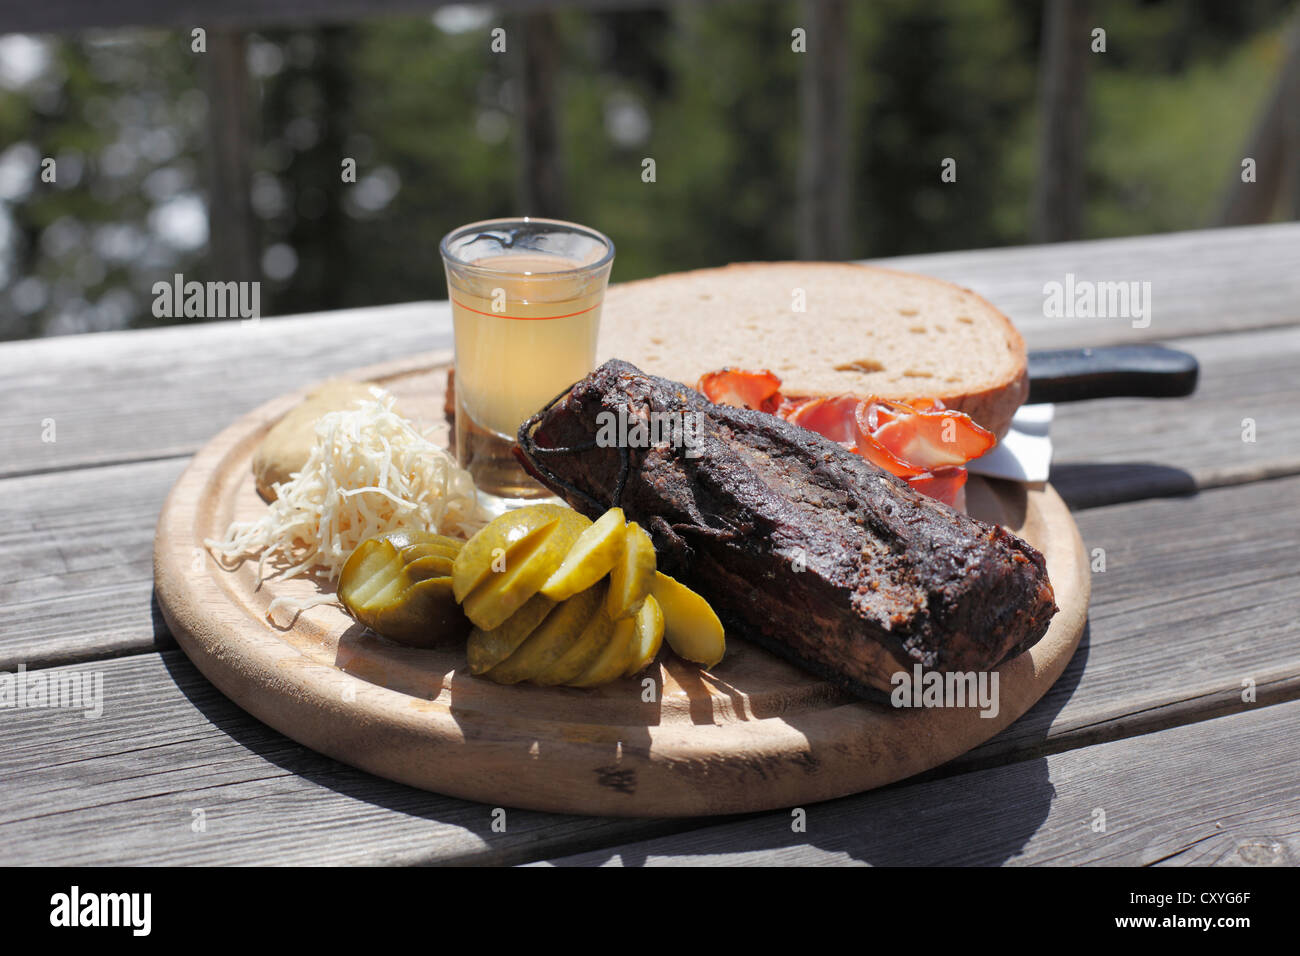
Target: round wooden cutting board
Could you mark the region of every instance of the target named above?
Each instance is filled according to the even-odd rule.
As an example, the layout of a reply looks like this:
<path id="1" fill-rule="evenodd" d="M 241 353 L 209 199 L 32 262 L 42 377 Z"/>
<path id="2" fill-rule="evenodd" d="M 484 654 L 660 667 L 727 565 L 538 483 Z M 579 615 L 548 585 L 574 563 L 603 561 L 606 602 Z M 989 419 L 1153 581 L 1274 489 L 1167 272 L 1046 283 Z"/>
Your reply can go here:
<path id="1" fill-rule="evenodd" d="M 675 658 L 665 644 L 648 690 L 640 677 L 589 690 L 497 685 L 467 674 L 463 651 L 418 650 L 397 645 L 369 633 L 333 604 L 312 608 L 293 621 L 266 619 L 267 606 L 276 595 L 315 596 L 319 589 L 306 580 L 257 584 L 255 559 L 227 571 L 205 550 L 203 539 L 221 537 L 231 521 L 252 519 L 265 508 L 254 487 L 250 460 L 265 431 L 305 395 L 305 391 L 275 399 L 231 425 L 201 450 L 175 485 L 162 511 L 155 541 L 155 587 L 163 615 L 184 651 L 219 689 L 252 715 L 310 748 L 392 780 L 489 804 L 573 813 L 654 816 L 736 813 L 800 805 L 877 787 L 940 765 L 995 735 L 1031 707 L 1063 672 L 1083 632 L 1090 587 L 1089 569 L 1076 526 L 1055 490 L 972 478 L 968 490 L 971 514 L 1006 525 L 1044 552 L 1060 610 L 1040 643 L 1000 668 L 998 715 L 983 719 L 976 708 L 899 709 L 857 700 L 731 634 L 725 660 L 708 674 Z M 358 371 L 349 378 L 380 382 L 396 394 L 402 411 L 426 425 L 445 427 L 442 413 L 449 353 L 442 352 Z"/>

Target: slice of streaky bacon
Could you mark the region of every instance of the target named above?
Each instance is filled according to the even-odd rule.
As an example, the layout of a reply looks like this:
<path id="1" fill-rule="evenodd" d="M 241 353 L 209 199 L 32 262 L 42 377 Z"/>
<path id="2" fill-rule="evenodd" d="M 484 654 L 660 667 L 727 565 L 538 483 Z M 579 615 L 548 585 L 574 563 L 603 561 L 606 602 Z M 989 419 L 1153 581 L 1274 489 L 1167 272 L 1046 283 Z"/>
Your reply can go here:
<path id="1" fill-rule="evenodd" d="M 805 398 L 781 394 L 779 378 L 768 370 L 751 371 L 728 368 L 703 376 L 696 388 L 714 403 L 735 405 L 772 413 L 854 450 L 880 468 L 908 482 L 914 489 L 964 511 L 964 486 L 968 475 L 963 465 L 991 450 L 997 438 L 962 412 L 948 409 L 936 398 L 920 398 L 903 401 L 851 395 Z"/>

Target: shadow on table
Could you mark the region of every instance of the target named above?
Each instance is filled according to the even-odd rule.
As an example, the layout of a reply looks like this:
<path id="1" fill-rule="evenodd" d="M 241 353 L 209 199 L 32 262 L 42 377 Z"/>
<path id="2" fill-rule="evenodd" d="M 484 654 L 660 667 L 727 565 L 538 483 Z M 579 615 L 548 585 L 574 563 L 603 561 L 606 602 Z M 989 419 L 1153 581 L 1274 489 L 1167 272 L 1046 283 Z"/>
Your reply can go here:
<path id="1" fill-rule="evenodd" d="M 404 850 L 418 862 L 462 861 L 475 864 L 514 864 L 527 862 L 547 853 L 566 854 L 595 845 L 611 845 L 624 840 L 642 839 L 679 830 L 683 823 L 674 820 L 579 816 L 510 808 L 506 833 L 493 831 L 493 806 L 416 788 L 366 772 L 313 750 L 258 720 L 218 690 L 175 644 L 153 594 L 151 599 L 155 639 L 167 645 L 161 659 L 172 681 L 202 716 L 234 742 L 272 765 L 324 789 L 382 809 L 472 834 L 474 838 L 440 840 L 427 828 L 402 831 L 411 835 L 409 844 L 386 844 L 375 849 L 391 861 Z M 242 776 L 229 780 L 232 790 L 248 779 Z M 341 819 L 336 806 L 331 812 L 334 819 Z"/>
<path id="2" fill-rule="evenodd" d="M 594 865 L 617 857 L 624 865 L 644 865 L 648 856 L 663 857 L 761 853 L 780 863 L 782 848 L 814 847 L 828 853 L 876 865 L 999 864 L 1015 856 L 1046 819 L 1055 793 L 1043 756 L 1014 762 L 1016 753 L 1040 752 L 1053 718 L 1073 695 L 1089 654 L 1089 631 L 1086 626 L 1080 645 L 1062 677 L 1032 709 L 994 739 L 948 765 L 877 790 L 808 806 L 806 832 L 793 832 L 789 813 L 776 811 L 727 817 L 649 820 L 568 816 L 512 809 L 510 834 L 493 834 L 487 806 L 413 788 L 356 769 L 301 745 L 249 715 L 215 688 L 182 653 L 163 653 L 163 661 L 177 686 L 212 725 L 264 760 L 322 787 L 381 808 L 474 832 L 494 848 L 484 855 L 500 862 L 523 862 L 547 850 L 536 840 L 538 824 L 568 819 L 579 825 L 577 832 L 558 839 L 557 853 L 572 853 L 574 836 L 587 846 L 606 841 L 613 845 L 567 858 L 564 865 Z M 155 637 L 171 642 L 154 598 Z"/>
<path id="3" fill-rule="evenodd" d="M 1035 706 L 997 737 L 961 758 L 921 775 L 873 791 L 807 807 L 806 833 L 792 832 L 790 814 L 778 811 L 692 822 L 692 830 L 649 841 L 585 853 L 560 861 L 560 865 L 593 865 L 617 858 L 625 866 L 643 866 L 649 857 L 671 865 L 675 860 L 723 854 L 718 861 L 782 863 L 784 849 L 817 848 L 827 863 L 845 860 L 888 866 L 949 865 L 997 865 L 1014 858 L 1046 820 L 1055 794 L 1045 756 L 1016 760 L 1016 754 L 1044 752 L 1051 721 L 1072 696 L 1084 671 L 1090 648 L 1090 625 L 1086 625 L 1080 644 L 1061 678 Z M 791 864 L 818 862 L 804 849 L 787 857 Z M 1091 821 L 1085 817 L 1077 821 L 1082 834 Z M 740 854 L 761 854 L 742 861 Z"/>
<path id="4" fill-rule="evenodd" d="M 425 791 L 370 774 L 312 750 L 265 724 L 241 708 L 213 685 L 184 654 L 174 650 L 162 655 L 164 665 L 182 693 L 211 724 L 243 747 L 272 764 L 322 787 L 379 807 L 473 831 L 484 837 L 490 834 L 490 818 L 486 809 L 459 799 Z M 152 598 L 155 638 L 175 644 L 158 607 L 156 593 Z"/>
<path id="5" fill-rule="evenodd" d="M 1053 462 L 1049 480 L 1071 509 L 1087 508 L 1147 498 L 1192 495 L 1197 494 L 1197 485 L 1192 475 L 1180 468 L 1144 462 L 1094 463 Z"/>

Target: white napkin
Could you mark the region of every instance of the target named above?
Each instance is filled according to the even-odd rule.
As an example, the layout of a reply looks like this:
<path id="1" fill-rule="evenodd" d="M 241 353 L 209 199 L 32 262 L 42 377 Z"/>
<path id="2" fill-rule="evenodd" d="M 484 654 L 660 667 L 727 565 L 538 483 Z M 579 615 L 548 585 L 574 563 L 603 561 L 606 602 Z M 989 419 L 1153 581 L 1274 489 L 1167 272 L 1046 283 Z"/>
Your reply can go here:
<path id="1" fill-rule="evenodd" d="M 1004 437 L 990 452 L 966 465 L 969 473 L 1026 482 L 1042 482 L 1047 480 L 1052 456 L 1052 445 L 1049 432 L 1054 413 L 1054 404 L 1022 405 L 1013 418 L 1011 428 Z"/>

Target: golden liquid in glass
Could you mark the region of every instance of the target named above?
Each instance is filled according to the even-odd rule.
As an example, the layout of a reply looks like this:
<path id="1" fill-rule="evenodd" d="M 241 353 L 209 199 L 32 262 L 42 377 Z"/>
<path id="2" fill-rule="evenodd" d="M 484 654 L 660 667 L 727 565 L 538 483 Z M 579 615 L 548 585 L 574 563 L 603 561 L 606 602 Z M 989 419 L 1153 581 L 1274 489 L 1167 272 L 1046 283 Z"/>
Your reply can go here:
<path id="1" fill-rule="evenodd" d="M 512 451 L 520 424 L 566 388 L 593 370 L 604 282 L 588 274 L 554 275 L 581 265 L 558 256 L 518 253 L 481 259 L 475 265 L 501 273 L 488 276 L 458 276 L 449 289 L 453 313 L 456 357 L 456 439 L 458 456 L 483 492 L 503 498 L 548 497 L 551 493 L 530 478 L 516 462 Z"/>

